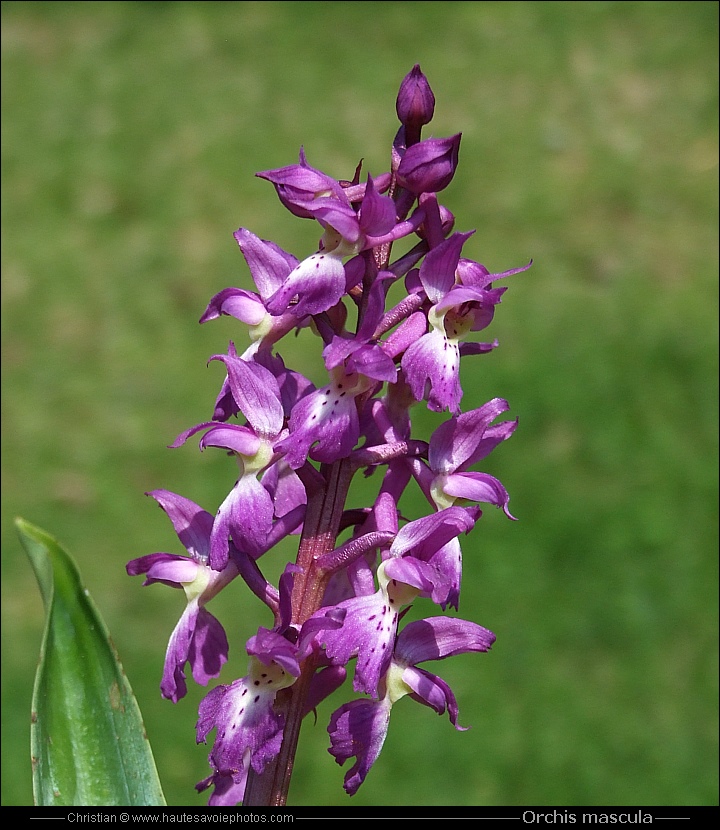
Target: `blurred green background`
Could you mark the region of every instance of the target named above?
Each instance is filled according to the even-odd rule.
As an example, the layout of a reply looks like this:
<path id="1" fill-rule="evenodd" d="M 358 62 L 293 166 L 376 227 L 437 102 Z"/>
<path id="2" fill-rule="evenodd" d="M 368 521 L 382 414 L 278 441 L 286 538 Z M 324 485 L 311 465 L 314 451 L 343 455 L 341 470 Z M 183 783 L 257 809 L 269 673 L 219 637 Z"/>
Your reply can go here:
<path id="1" fill-rule="evenodd" d="M 463 253 L 499 271 L 535 260 L 532 270 L 513 279 L 489 333 L 502 347 L 464 367 L 465 409 L 506 396 L 521 427 L 483 466 L 507 485 L 517 524 L 490 510 L 464 544 L 465 577 L 460 613 L 497 632 L 494 651 L 427 665 L 452 684 L 467 733 L 406 698 L 395 706 L 384 752 L 353 800 L 341 790 L 343 772 L 326 750 L 328 714 L 353 693 L 337 694 L 304 726 L 290 800 L 295 805 L 700 805 L 717 803 L 717 599 L 718 5 L 714 2 L 2 2 L 2 803 L 31 804 L 28 713 L 44 617 L 40 595 L 11 521 L 17 514 L 51 532 L 74 555 L 111 631 L 138 698 L 170 805 L 204 805 L 192 786 L 207 774 L 207 747 L 193 742 L 200 688 L 175 707 L 160 698 L 158 686 L 166 642 L 184 604 L 181 594 L 125 577 L 125 561 L 156 550 L 182 551 L 165 515 L 142 492 L 167 487 L 214 511 L 234 481 L 234 468 L 221 452 L 165 449 L 178 432 L 209 417 L 224 369 L 206 358 L 247 337 L 229 317 L 201 327 L 196 323 L 211 295 L 229 285 L 253 287 L 231 233 L 241 225 L 303 257 L 314 251 L 318 228 L 283 211 L 271 186 L 253 173 L 295 162 L 303 144 L 311 164 L 338 178 L 350 178 L 360 157 L 373 175 L 387 169 L 399 80 L 419 62 L 438 99 L 430 136 L 463 132 L 458 175 L 442 196 L 461 230 L 478 229 Z M 244 675 L 243 642 L 269 615 L 240 584 L 213 603 L 230 636 L 232 656 L 221 681 Z M 288 363 L 320 381 L 317 348 L 303 340 L 280 349 Z M 267 564 L 269 576 L 279 573 L 285 549 Z M 419 430 L 436 423 L 418 408 Z M 410 499 L 406 513 L 425 509 Z"/>

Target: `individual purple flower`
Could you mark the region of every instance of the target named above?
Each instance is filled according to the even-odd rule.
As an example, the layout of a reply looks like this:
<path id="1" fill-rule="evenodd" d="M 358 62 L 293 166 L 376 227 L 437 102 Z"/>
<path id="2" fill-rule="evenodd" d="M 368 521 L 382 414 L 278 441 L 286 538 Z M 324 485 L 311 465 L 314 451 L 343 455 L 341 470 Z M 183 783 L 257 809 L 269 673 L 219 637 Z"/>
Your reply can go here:
<path id="1" fill-rule="evenodd" d="M 166 653 L 161 689 L 163 697 L 176 702 L 187 693 L 185 666 L 189 661 L 194 680 L 201 685 L 206 685 L 210 679 L 218 676 L 222 666 L 227 660 L 228 644 L 224 629 L 217 619 L 205 609 L 204 605 L 238 575 L 238 568 L 230 561 L 222 571 L 213 570 L 208 563 L 213 516 L 190 500 L 165 490 L 157 490 L 149 493 L 168 515 L 179 538 L 189 553 L 189 557 L 165 553 L 155 553 L 132 560 L 125 566 L 129 575 L 147 574 L 144 585 L 160 582 L 184 590 L 187 598 L 187 605 L 170 638 Z"/>
<path id="2" fill-rule="evenodd" d="M 314 637 L 324 627 L 336 628 L 341 625 L 343 614 L 332 609 L 310 620 L 297 632 L 288 626 L 290 587 L 296 567 L 289 564 L 280 580 L 280 596 L 277 627 L 271 630 L 262 627 L 246 642 L 249 662 L 247 675 L 231 684 L 216 686 L 200 703 L 196 732 L 197 743 L 205 742 L 210 731 L 217 730 L 209 761 L 214 773 L 197 786 L 204 789 L 214 783 L 219 803 L 229 803 L 228 799 L 237 797 L 250 768 L 259 774 L 280 750 L 285 717 L 274 705 L 277 693 L 295 683 L 301 672 L 300 662 L 312 651 Z M 337 687 L 342 679 L 335 671 L 321 678 L 314 691 L 315 699 L 319 701 Z"/>
<path id="3" fill-rule="evenodd" d="M 433 554 L 461 532 L 468 532 L 474 524 L 472 513 L 460 508 L 452 508 L 447 511 L 409 523 L 399 532 L 385 559 L 377 568 L 378 591 L 341 601 L 336 607 L 345 611 L 344 621 L 341 628 L 324 630 L 318 640 L 331 662 L 344 665 L 353 657 L 357 657 L 353 688 L 376 697 L 380 680 L 387 670 L 401 609 L 409 604 L 419 595 L 446 600 L 451 587 L 448 577 L 432 560 Z M 328 609 L 321 609 L 317 615 L 325 615 Z"/>
<path id="4" fill-rule="evenodd" d="M 432 305 L 428 313 L 429 331 L 405 351 L 401 363 L 406 379 L 416 399 L 427 398 L 429 408 L 435 411 L 449 410 L 454 414 L 458 413 L 462 392 L 459 375 L 461 349 L 460 342 L 469 332 L 483 329 L 492 321 L 495 305 L 499 302 L 506 288 L 497 289 L 456 284 L 456 275 L 462 246 L 472 233 L 455 233 L 428 253 L 419 269 L 419 279 L 428 298 Z M 473 352 L 489 351 L 497 344 L 470 344 Z"/>
<path id="5" fill-rule="evenodd" d="M 335 607 L 345 610 L 346 614 L 342 628 L 335 631 L 324 631 L 319 639 L 329 660 L 340 665 L 346 665 L 352 657 L 358 656 L 353 687 L 357 690 L 376 696 L 379 679 L 386 671 L 397 629 L 399 611 L 419 594 L 419 589 L 405 583 L 399 583 L 385 575 L 382 564 L 378 569 L 377 577 L 380 587 L 376 593 L 351 598 L 340 603 Z M 326 613 L 324 608 L 317 614 Z"/>
<path id="6" fill-rule="evenodd" d="M 358 213 L 351 204 L 345 188 L 336 180 L 309 165 L 302 147 L 298 164 L 274 170 L 261 172 L 256 175 L 273 183 L 282 203 L 293 213 L 304 218 L 314 218 L 326 229 L 333 231 L 338 235 L 334 244 L 323 246 L 328 250 L 333 250 L 341 239 L 348 245 L 355 245 L 363 234 L 376 236 L 390 232 L 395 222 L 395 207 L 391 198 L 377 194 L 370 176 L 362 196 Z"/>
<path id="7" fill-rule="evenodd" d="M 429 443 L 428 464 L 433 475 L 429 483 L 429 494 L 439 510 L 456 504 L 458 500 L 490 503 L 502 508 L 509 518 L 513 518 L 508 509 L 509 496 L 503 485 L 494 477 L 485 473 L 469 471 L 468 468 L 487 456 L 496 446 L 510 437 L 517 427 L 517 420 L 491 424 L 496 417 L 510 408 L 506 400 L 495 398 L 481 407 L 451 418 L 435 430 Z"/>
<path id="8" fill-rule="evenodd" d="M 248 419 L 249 426 L 211 422 L 202 423 L 182 433 L 171 446 L 178 447 L 199 430 L 206 430 L 200 441 L 200 449 L 212 446 L 227 449 L 236 456 L 241 474 L 232 490 L 218 509 L 211 533 L 209 562 L 212 567 L 222 571 L 228 560 L 230 540 L 253 556 L 259 556 L 266 548 L 266 540 L 271 530 L 275 513 L 272 496 L 257 477 L 273 461 L 275 440 L 280 437 L 284 424 L 284 415 L 278 383 L 273 374 L 259 363 L 245 361 L 231 355 L 217 355 L 212 358 L 223 361 L 227 367 L 229 388 L 239 409 Z"/>
<path id="9" fill-rule="evenodd" d="M 267 301 L 266 306 L 271 315 L 279 315 L 288 312 L 297 317 L 319 314 L 335 306 L 354 282 L 350 266 L 344 266 L 343 259 L 354 256 L 364 248 L 366 237 L 377 237 L 390 233 L 395 226 L 396 218 L 395 206 L 391 199 L 378 193 L 375 189 L 372 178 L 369 178 L 357 213 L 351 206 L 343 189 L 333 189 L 331 196 L 316 197 L 310 202 L 293 201 L 294 206 L 303 204 L 303 210 L 318 220 L 325 229 L 320 250 L 296 265 L 287 275 L 280 286 Z M 301 164 L 296 175 L 304 179 L 308 172 Z M 397 236 L 403 235 L 410 231 L 401 226 Z"/>
<path id="10" fill-rule="evenodd" d="M 405 558 L 409 556 L 427 563 L 426 568 L 432 569 L 436 576 L 430 580 L 431 590 L 420 595 L 428 596 L 444 610 L 448 605 L 457 609 L 458 605 L 462 575 L 462 557 L 459 536 L 470 532 L 481 515 L 480 509 L 476 507 L 466 508 L 453 505 L 430 515 L 408 523 L 401 528 L 389 549 L 389 556 Z M 395 563 L 387 562 L 387 572 L 394 576 Z"/>
<path id="11" fill-rule="evenodd" d="M 251 344 L 242 355 L 243 359 L 250 360 L 263 348 L 268 349 L 286 334 L 304 323 L 297 314 L 283 313 L 274 316 L 268 309 L 268 302 L 282 286 L 287 277 L 299 264 L 297 258 L 286 252 L 273 242 L 260 239 L 245 228 L 240 228 L 233 234 L 242 252 L 258 291 L 257 293 L 234 287 L 226 288 L 214 295 L 200 319 L 201 324 L 224 315 L 233 316 L 248 326 Z"/>
<path id="12" fill-rule="evenodd" d="M 248 642 L 247 649 L 250 656 L 248 675 L 229 685 L 216 686 L 201 702 L 196 730 L 198 743 L 205 742 L 210 731 L 215 728 L 217 732 L 209 761 L 215 772 L 231 776 L 234 783 L 239 783 L 250 765 L 260 774 L 268 762 L 279 752 L 285 717 L 274 710 L 273 705 L 278 692 L 294 683 L 300 673 L 294 646 L 278 633 L 262 628 Z"/>
<path id="13" fill-rule="evenodd" d="M 443 546 L 452 539 L 471 531 L 480 514 L 479 508 L 473 507 L 468 508 L 453 506 L 409 522 L 399 530 L 388 551 L 390 557 L 403 557 L 410 554 L 417 559 L 428 561 Z"/>
<path id="14" fill-rule="evenodd" d="M 276 169 L 259 172 L 255 175 L 271 182 L 274 186 L 282 204 L 295 215 L 304 218 L 316 218 L 315 210 L 319 199 L 334 199 L 337 203 L 337 209 L 350 219 L 353 212 L 344 194 L 342 186 L 334 179 L 309 165 L 303 148 L 300 148 L 299 163 Z"/>
<path id="15" fill-rule="evenodd" d="M 241 473 L 234 486 L 218 509 L 211 533 L 209 564 L 215 569 L 222 570 L 228 562 L 230 540 L 233 539 L 238 546 L 255 557 L 265 550 L 265 541 L 272 527 L 274 511 L 271 495 L 256 477 L 269 462 L 273 454 L 250 429 L 240 426 L 210 422 L 198 425 L 179 436 L 172 446 L 179 446 L 197 430 L 206 429 L 205 435 L 200 439 L 200 449 L 212 446 L 224 448 L 236 456 Z"/>
<path id="16" fill-rule="evenodd" d="M 282 413 L 290 412 L 297 401 L 315 387 L 299 373 L 288 370 L 279 355 L 271 355 L 267 352 L 259 352 L 254 361 L 244 362 L 262 363 L 277 381 L 277 385 L 270 383 L 266 390 L 271 393 L 268 404 L 273 417 L 264 424 L 254 417 L 257 428 L 263 431 L 263 437 L 269 444 L 283 433 L 274 434 L 281 422 L 276 405 L 278 394 Z M 260 473 L 260 482 L 270 495 L 275 517 L 281 518 L 308 501 L 303 484 L 284 458 L 278 457 Z M 241 411 L 238 401 L 245 400 L 244 377 L 249 370 L 252 374 L 260 374 L 260 381 L 269 380 L 263 369 L 248 368 L 244 365 L 236 367 L 238 358 L 232 342 L 227 355 L 221 358 L 231 365 L 215 404 L 214 420 L 224 422 Z M 247 450 L 252 453 L 256 444 L 248 439 Z M 213 422 L 200 425 L 200 429 L 214 428 Z M 261 399 L 256 405 L 262 410 L 266 406 Z M 243 406 L 254 406 L 246 400 Z"/>
<path id="17" fill-rule="evenodd" d="M 332 714 L 328 728 L 331 744 L 329 751 L 341 766 L 352 757 L 357 760 L 344 776 L 344 788 L 349 795 L 356 793 L 381 751 L 387 732 L 392 706 L 401 698 L 408 695 L 442 715 L 446 710 L 455 729 L 464 730 L 458 723 L 458 707 L 454 694 L 446 682 L 417 665 L 422 662 L 440 659 L 468 652 L 488 652 L 495 640 L 495 634 L 472 622 L 444 617 L 433 617 L 409 623 L 397 637 L 388 669 L 381 685 L 382 694 L 378 700 L 366 699 L 355 700 L 345 704 Z"/>

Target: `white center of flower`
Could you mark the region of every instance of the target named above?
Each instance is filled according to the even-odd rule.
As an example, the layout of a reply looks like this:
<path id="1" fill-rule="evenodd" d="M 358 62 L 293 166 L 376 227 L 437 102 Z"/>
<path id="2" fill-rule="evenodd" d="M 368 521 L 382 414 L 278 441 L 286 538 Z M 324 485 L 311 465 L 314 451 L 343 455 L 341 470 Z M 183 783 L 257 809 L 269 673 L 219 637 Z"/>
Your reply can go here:
<path id="1" fill-rule="evenodd" d="M 258 451 L 252 456 L 236 454 L 244 474 L 256 474 L 265 468 L 270 462 L 274 453 L 271 443 L 261 439 Z"/>
<path id="2" fill-rule="evenodd" d="M 444 490 L 446 479 L 446 475 L 438 475 L 433 480 L 431 484 L 430 491 L 431 496 L 439 511 L 452 506 L 458 501 L 456 497 L 448 495 Z"/>
<path id="3" fill-rule="evenodd" d="M 403 607 L 413 602 L 420 592 L 418 588 L 391 578 L 386 574 L 385 563 L 378 565 L 377 574 L 379 586 L 383 592 L 387 595 L 389 602 L 394 611 L 398 611 Z"/>
<path id="4" fill-rule="evenodd" d="M 391 704 L 393 704 L 403 697 L 411 693 L 413 691 L 402 679 L 405 668 L 404 666 L 391 661 L 390 667 L 385 677 L 386 691 L 386 697 L 389 697 Z"/>
<path id="5" fill-rule="evenodd" d="M 200 598 L 209 584 L 213 571 L 206 565 L 198 563 L 195 579 L 192 582 L 182 583 L 188 602 L 191 602 Z"/>
<path id="6" fill-rule="evenodd" d="M 254 689 L 261 693 L 271 692 L 275 693 L 294 684 L 296 680 L 294 676 L 285 671 L 280 665 L 273 661 L 269 666 L 260 661 L 257 657 L 251 655 L 249 659 L 247 682 L 250 689 Z"/>

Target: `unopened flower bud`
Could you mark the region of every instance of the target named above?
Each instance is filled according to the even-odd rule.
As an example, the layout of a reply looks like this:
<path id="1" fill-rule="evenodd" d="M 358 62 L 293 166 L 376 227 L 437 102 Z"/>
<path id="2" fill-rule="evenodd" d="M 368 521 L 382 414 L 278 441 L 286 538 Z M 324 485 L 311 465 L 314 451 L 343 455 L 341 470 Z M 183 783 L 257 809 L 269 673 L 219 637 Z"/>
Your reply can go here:
<path id="1" fill-rule="evenodd" d="M 410 139 L 407 144 L 413 144 L 419 141 L 421 127 L 431 121 L 434 113 L 435 98 L 428 82 L 417 63 L 403 80 L 399 89 L 396 105 L 398 118 L 405 128 L 406 134 Z"/>
<path id="2" fill-rule="evenodd" d="M 457 167 L 461 133 L 448 138 L 427 139 L 408 147 L 403 156 L 397 172 L 399 183 L 413 193 L 438 192 L 444 189 L 451 181 Z"/>

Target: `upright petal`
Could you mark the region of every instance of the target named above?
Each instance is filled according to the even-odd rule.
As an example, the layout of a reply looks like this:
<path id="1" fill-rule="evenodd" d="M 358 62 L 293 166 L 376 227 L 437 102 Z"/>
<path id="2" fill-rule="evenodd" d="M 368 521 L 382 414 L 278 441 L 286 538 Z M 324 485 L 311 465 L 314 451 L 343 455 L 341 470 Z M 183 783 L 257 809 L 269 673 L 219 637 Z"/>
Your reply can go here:
<path id="1" fill-rule="evenodd" d="M 468 533 L 473 527 L 479 510 L 459 507 L 449 507 L 428 516 L 409 522 L 401 528 L 390 548 L 390 555 L 401 556 L 410 553 L 415 557 L 426 561 L 444 545 L 462 533 Z"/>
<path id="2" fill-rule="evenodd" d="M 179 539 L 190 555 L 201 560 L 207 560 L 209 552 L 209 539 L 212 528 L 213 518 L 211 514 L 189 499 L 166 490 L 158 489 L 146 494 L 152 496 L 169 517 L 177 534 Z"/>
<path id="3" fill-rule="evenodd" d="M 394 202 L 390 197 L 379 194 L 375 189 L 372 178 L 368 176 L 366 191 L 360 207 L 359 218 L 360 227 L 364 233 L 373 236 L 379 236 L 390 232 L 396 223 L 396 210 Z"/>
<path id="4" fill-rule="evenodd" d="M 267 300 L 280 287 L 287 276 L 298 263 L 298 259 L 283 250 L 273 242 L 262 240 L 245 228 L 240 228 L 233 234 L 245 258 L 256 286 L 263 300 Z"/>
<path id="5" fill-rule="evenodd" d="M 436 474 L 454 472 L 473 457 L 489 426 L 496 417 L 510 408 L 508 402 L 500 398 L 496 398 L 478 408 L 464 413 L 441 424 L 432 434 L 429 445 L 428 460 L 431 468 Z"/>
<path id="6" fill-rule="evenodd" d="M 283 427 L 284 416 L 278 383 L 274 375 L 266 368 L 258 363 L 246 361 L 230 355 L 214 355 L 210 360 L 220 360 L 225 364 L 228 374 L 228 382 L 233 396 L 240 410 L 245 416 L 257 435 L 263 438 L 274 439 L 279 435 Z"/>
<path id="7" fill-rule="evenodd" d="M 455 233 L 427 253 L 420 268 L 419 276 L 429 300 L 434 304 L 438 303 L 451 289 L 456 283 L 456 271 L 462 247 L 467 239 L 473 235 L 474 231 L 466 233 Z"/>
<path id="8" fill-rule="evenodd" d="M 271 496 L 254 475 L 244 475 L 237 482 L 233 489 L 220 506 L 214 523 L 210 541 L 210 550 L 209 563 L 214 570 L 223 570 L 227 564 L 229 555 L 229 540 L 232 539 L 236 545 L 254 557 L 265 551 L 268 536 L 272 528 L 273 506 Z"/>

